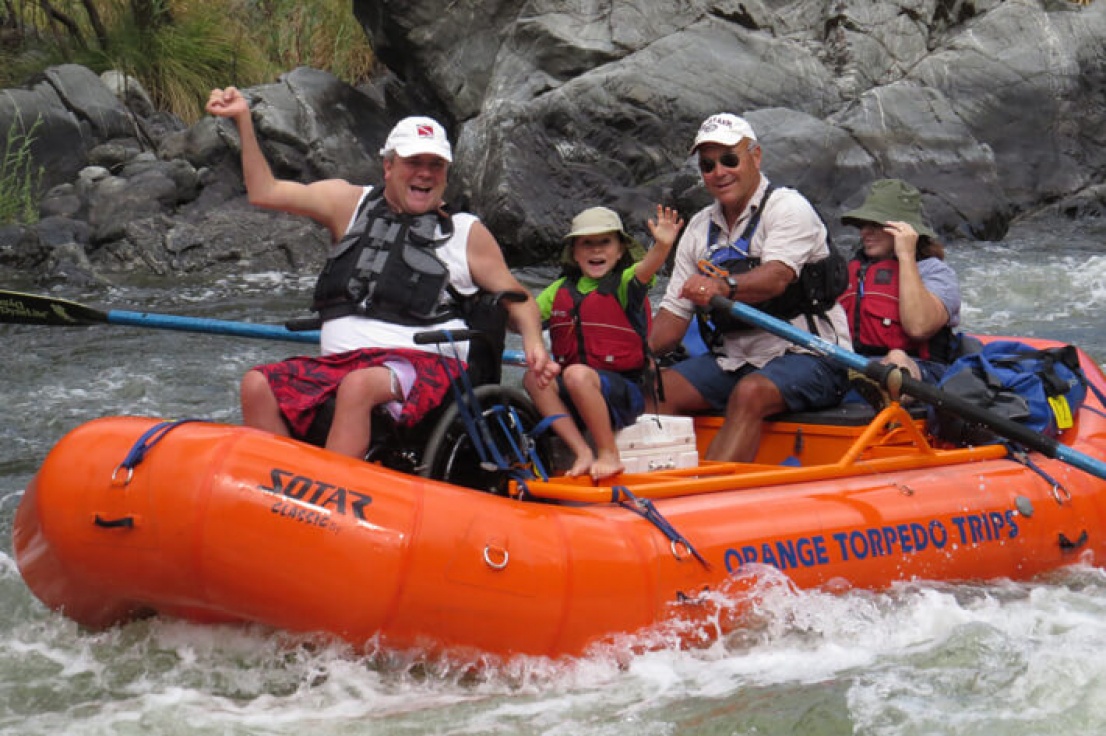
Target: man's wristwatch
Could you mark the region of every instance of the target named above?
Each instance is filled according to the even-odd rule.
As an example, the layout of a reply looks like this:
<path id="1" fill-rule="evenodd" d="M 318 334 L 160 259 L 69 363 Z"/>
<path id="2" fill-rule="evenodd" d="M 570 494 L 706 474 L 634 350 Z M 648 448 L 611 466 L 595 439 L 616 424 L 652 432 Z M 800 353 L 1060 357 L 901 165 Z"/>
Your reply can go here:
<path id="1" fill-rule="evenodd" d="M 725 275 L 724 280 L 729 289 L 728 298 L 731 301 L 735 299 L 738 289 L 738 284 L 736 278 L 731 275 Z"/>

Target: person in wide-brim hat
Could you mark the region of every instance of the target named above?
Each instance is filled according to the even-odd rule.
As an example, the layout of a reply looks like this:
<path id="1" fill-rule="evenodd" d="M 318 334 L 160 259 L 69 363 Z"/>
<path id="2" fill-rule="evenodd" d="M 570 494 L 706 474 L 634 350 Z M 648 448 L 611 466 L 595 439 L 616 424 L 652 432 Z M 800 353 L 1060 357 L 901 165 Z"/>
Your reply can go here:
<path id="1" fill-rule="evenodd" d="M 953 330 L 959 324 L 961 297 L 958 278 L 952 268 L 944 262 L 944 247 L 923 220 L 921 193 L 909 183 L 896 179 L 883 179 L 873 183 L 863 205 L 840 216 L 842 223 L 860 228 L 860 248 L 849 263 L 849 285 L 839 299 L 848 314 L 854 351 L 862 355 L 877 357 L 884 363 L 904 368 L 916 380 L 936 385 L 956 355 L 958 340 Z M 872 400 L 863 382 L 856 386 L 860 393 Z"/>
<path id="2" fill-rule="evenodd" d="M 611 209 L 604 207 L 594 207 L 582 211 L 573 218 L 569 233 L 564 236 L 566 243 L 561 256 L 561 264 L 568 269 L 578 268 L 574 255 L 575 238 L 606 233 L 617 233 L 624 246 L 624 254 L 633 262 L 640 261 L 645 255 L 645 249 L 639 242 L 627 233 L 619 215 Z"/>
<path id="3" fill-rule="evenodd" d="M 543 416 L 553 418 L 551 426 L 573 457 L 565 475 L 587 475 L 596 481 L 624 471 L 614 432 L 635 422 L 644 410 L 649 356 L 646 344 L 652 315 L 647 293 L 683 226 L 683 220 L 674 208 L 657 205 L 656 218 L 646 222 L 655 242 L 648 252 L 627 233 L 618 214 L 607 207 L 591 207 L 573 217 L 562 256 L 563 273 L 538 295 L 537 301 L 543 322 L 547 325 L 553 354 L 563 371 L 553 385 L 539 385 L 528 371 L 522 381 Z"/>

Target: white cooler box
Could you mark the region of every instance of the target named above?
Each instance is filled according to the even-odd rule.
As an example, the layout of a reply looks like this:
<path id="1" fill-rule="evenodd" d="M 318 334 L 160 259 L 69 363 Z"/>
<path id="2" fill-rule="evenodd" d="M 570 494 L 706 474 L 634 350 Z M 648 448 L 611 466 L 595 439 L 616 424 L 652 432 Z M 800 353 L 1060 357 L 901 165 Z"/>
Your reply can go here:
<path id="1" fill-rule="evenodd" d="M 634 424 L 616 432 L 616 441 L 626 473 L 637 473 L 698 466 L 699 462 L 692 417 L 644 414 Z"/>

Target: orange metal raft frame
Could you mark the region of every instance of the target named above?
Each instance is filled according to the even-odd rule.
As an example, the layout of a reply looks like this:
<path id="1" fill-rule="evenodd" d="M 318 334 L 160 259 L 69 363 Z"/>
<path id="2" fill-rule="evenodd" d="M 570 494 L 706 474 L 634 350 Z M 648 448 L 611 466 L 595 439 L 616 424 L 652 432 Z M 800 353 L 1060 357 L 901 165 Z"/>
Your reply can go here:
<path id="1" fill-rule="evenodd" d="M 718 608 L 715 592 L 733 599 L 770 564 L 799 586 L 883 588 L 901 580 L 1025 579 L 1076 562 L 1101 564 L 1106 557 L 1106 482 L 1056 460 L 1033 457 L 1058 486 L 993 446 L 965 449 L 935 448 L 907 412 L 892 405 L 866 427 L 831 427 L 778 423 L 768 427 L 757 464 L 720 463 L 616 478 L 636 495 L 647 499 L 705 560 L 704 564 L 632 509 L 611 502 L 612 488 L 573 478 L 530 484 L 528 491 L 546 503 L 498 497 L 402 474 L 243 427 L 198 423 L 178 426 L 153 448 L 131 476 L 116 472 L 121 460 L 156 419 L 106 418 L 81 426 L 58 441 L 25 493 L 14 523 L 14 554 L 27 585 L 45 604 L 90 627 L 107 626 L 154 612 L 203 622 L 251 621 L 290 631 L 331 633 L 356 645 L 500 654 L 578 655 L 623 635 L 661 627 L 686 644 L 710 640 L 742 621 Z M 1088 455 L 1106 457 L 1106 417 L 1084 409 L 1063 440 Z M 801 429 L 803 468 L 775 465 L 793 452 Z M 718 420 L 696 420 L 700 444 L 708 442 Z M 1102 388 L 1106 381 L 1098 367 L 1084 359 L 1087 376 Z"/>
<path id="2" fill-rule="evenodd" d="M 784 422 L 768 424 L 756 464 L 702 461 L 698 467 L 663 470 L 617 476 L 618 485 L 631 488 L 635 496 L 653 499 L 770 487 L 954 465 L 1006 457 L 1007 451 L 999 445 L 937 450 L 923 435 L 924 421 L 912 418 L 899 403 L 892 403 L 864 427 L 800 425 Z M 598 503 L 611 501 L 612 486 L 597 486 L 587 477 L 561 478 L 527 485 L 527 490 L 540 498 Z M 695 421 L 698 448 L 701 456 L 723 420 L 718 417 L 698 417 Z M 797 432 L 805 436 L 803 458 L 815 465 L 792 467 L 770 462 L 765 458 L 788 457 Z"/>

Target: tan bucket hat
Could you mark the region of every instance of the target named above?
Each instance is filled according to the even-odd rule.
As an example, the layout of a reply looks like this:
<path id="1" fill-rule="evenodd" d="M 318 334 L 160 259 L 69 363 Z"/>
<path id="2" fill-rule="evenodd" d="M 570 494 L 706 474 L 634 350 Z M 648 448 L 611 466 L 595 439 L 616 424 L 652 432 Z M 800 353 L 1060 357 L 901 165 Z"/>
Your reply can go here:
<path id="1" fill-rule="evenodd" d="M 635 262 L 641 260 L 645 254 L 645 249 L 625 231 L 620 216 L 611 209 L 604 207 L 594 207 L 582 211 L 573 218 L 570 228 L 570 232 L 563 237 L 567 242 L 562 254 L 561 262 L 566 265 L 575 265 L 573 258 L 574 239 L 577 237 L 612 232 L 617 232 L 622 240 L 626 244 L 628 252 Z"/>

